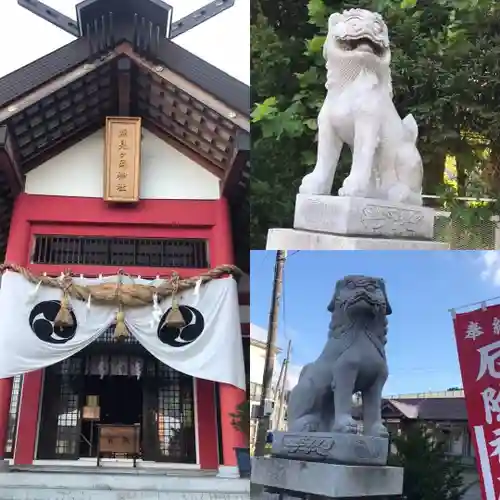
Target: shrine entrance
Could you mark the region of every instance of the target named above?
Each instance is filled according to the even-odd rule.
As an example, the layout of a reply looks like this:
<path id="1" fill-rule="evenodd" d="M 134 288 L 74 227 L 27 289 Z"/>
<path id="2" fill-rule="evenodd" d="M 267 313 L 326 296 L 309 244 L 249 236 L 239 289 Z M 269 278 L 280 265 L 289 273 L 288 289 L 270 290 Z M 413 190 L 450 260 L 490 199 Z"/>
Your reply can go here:
<path id="1" fill-rule="evenodd" d="M 174 370 L 155 359 L 132 337 L 127 337 L 124 341 L 115 342 L 112 327 L 96 341 L 78 354 L 45 370 L 45 374 L 37 455 L 37 459 L 61 459 L 74 460 L 97 456 L 98 432 L 99 424 L 131 425 L 140 424 L 141 458 L 146 461 L 185 463 L 196 463 L 194 396 L 193 378 Z"/>
<path id="2" fill-rule="evenodd" d="M 143 397 L 142 381 L 136 377 L 113 375 L 102 377 L 98 375 L 89 375 L 84 378 L 83 400 L 85 405 L 83 409 L 81 429 L 80 452 L 80 457 L 95 457 L 98 445 L 98 439 L 97 424 L 133 425 L 138 424 L 142 427 Z M 99 408 L 98 414 L 92 415 L 92 404 L 93 400 L 97 403 L 95 407 Z"/>

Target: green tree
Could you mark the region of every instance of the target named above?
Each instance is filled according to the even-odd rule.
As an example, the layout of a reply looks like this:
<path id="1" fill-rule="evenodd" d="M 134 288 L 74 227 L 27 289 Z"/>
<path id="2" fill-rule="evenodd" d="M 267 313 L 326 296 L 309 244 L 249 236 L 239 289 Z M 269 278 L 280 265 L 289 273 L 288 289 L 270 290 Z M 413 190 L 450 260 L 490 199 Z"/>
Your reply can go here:
<path id="1" fill-rule="evenodd" d="M 471 485 L 464 486 L 463 475 L 464 467 L 460 464 L 459 459 L 448 455 L 446 451 L 447 442 L 444 435 L 437 429 L 430 429 L 421 425 L 412 425 L 405 428 L 402 434 L 394 438 L 393 442 L 397 450 L 396 454 L 391 457 L 391 465 L 404 467 L 403 499 L 408 500 L 460 500 Z"/>
<path id="2" fill-rule="evenodd" d="M 232 426 L 237 430 L 242 433 L 248 444 L 250 433 L 250 401 L 246 399 L 237 405 L 236 412 L 230 414 Z"/>
<path id="3" fill-rule="evenodd" d="M 458 195 L 472 197 L 494 195 L 500 188 L 500 43 L 500 5 L 490 0 L 360 0 L 356 2 L 342 2 L 334 0 L 311 0 L 307 3 L 297 0 L 259 0 L 252 9 L 252 97 L 254 103 L 252 132 L 251 239 L 253 248 L 263 248 L 268 227 L 291 226 L 295 195 L 302 176 L 314 166 L 316 150 L 316 117 L 325 95 L 324 83 L 325 71 L 321 52 L 329 13 L 356 6 L 380 11 L 388 24 L 391 38 L 393 82 L 396 106 L 402 117 L 411 111 L 420 127 L 419 149 L 424 161 L 424 193 L 442 195 L 442 206 L 470 225 L 489 217 L 498 207 L 476 204 L 464 213 L 464 205 L 455 201 Z M 350 163 L 349 152 L 344 152 L 334 189 L 338 189 Z M 452 158 L 457 179 L 450 185 L 443 181 L 448 158 Z"/>

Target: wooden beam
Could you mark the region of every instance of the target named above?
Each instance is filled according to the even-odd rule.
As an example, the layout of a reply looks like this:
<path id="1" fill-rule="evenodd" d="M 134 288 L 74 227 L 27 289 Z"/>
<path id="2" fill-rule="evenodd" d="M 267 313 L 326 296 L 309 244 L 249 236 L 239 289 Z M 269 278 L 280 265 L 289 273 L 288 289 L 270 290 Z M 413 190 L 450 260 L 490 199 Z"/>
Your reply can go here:
<path id="1" fill-rule="evenodd" d="M 232 109 L 222 102 L 196 85 L 165 67 L 156 65 L 146 60 L 133 51 L 132 46 L 127 43 L 123 43 L 120 47 L 120 52 L 127 55 L 136 64 L 163 79 L 187 93 L 214 111 L 218 113 L 228 121 L 233 123 L 238 127 L 248 132 L 250 131 L 250 121 L 248 117 Z"/>
<path id="2" fill-rule="evenodd" d="M 23 171 L 27 173 L 36 168 L 42 163 L 43 163 L 58 155 L 100 129 L 104 127 L 105 123 L 105 116 L 103 116 L 91 123 L 87 123 L 83 126 L 72 131 L 71 133 L 64 135 L 62 139 L 49 145 L 27 159 L 23 164 Z"/>
<path id="3" fill-rule="evenodd" d="M 238 129 L 232 123 L 229 127 L 226 123 L 221 123 L 200 111 L 190 104 L 183 102 L 182 98 L 169 88 L 165 87 L 153 80 L 150 83 L 150 98 L 152 103 L 160 102 L 167 110 L 172 110 L 172 106 L 169 102 L 179 102 L 188 108 L 193 110 L 197 114 L 201 115 L 203 123 L 206 121 L 213 124 L 216 129 L 220 129 L 224 131 L 227 136 L 231 136 L 235 135 Z M 194 125 L 199 127 L 201 123 L 190 116 L 182 113 L 182 117 Z M 180 109 L 176 108 L 176 113 L 180 113 Z"/>
<path id="4" fill-rule="evenodd" d="M 244 170 L 249 160 L 250 144 L 250 135 L 242 130 L 237 133 L 232 160 L 222 182 L 223 195 L 230 199 L 232 194 L 235 194 L 238 189 L 239 182 L 243 175 Z"/>
<path id="5" fill-rule="evenodd" d="M 200 155 L 195 153 L 191 148 L 184 144 L 150 120 L 146 119 L 143 119 L 143 127 L 161 139 L 181 153 L 200 165 L 221 180 L 224 177 L 225 171 Z"/>
<path id="6" fill-rule="evenodd" d="M 75 68 L 63 75 L 54 79 L 36 90 L 28 94 L 0 109 L 0 123 L 15 115 L 44 98 L 63 88 L 87 74 L 110 62 L 112 60 L 116 58 L 120 50 L 121 44 L 112 51 L 105 55 L 101 58 L 91 63 L 86 63 Z"/>
<path id="7" fill-rule="evenodd" d="M 122 57 L 117 61 L 118 77 L 118 98 L 119 116 L 130 116 L 131 92 L 131 60 L 127 57 Z"/>
<path id="8" fill-rule="evenodd" d="M 4 125 L 0 125 L 0 169 L 4 175 L 8 183 L 10 191 L 14 197 L 22 191 L 24 187 L 24 177 L 16 154 L 13 145 L 13 140 L 8 127 L 5 123 Z"/>
<path id="9" fill-rule="evenodd" d="M 156 84 L 152 84 L 149 93 L 149 99 L 148 103 L 152 105 L 156 110 L 160 111 L 168 118 L 174 121 L 184 130 L 190 134 L 194 133 L 191 129 L 179 122 L 176 118 L 180 118 L 188 124 L 200 129 L 205 128 L 213 143 L 200 136 L 200 142 L 204 142 L 207 146 L 215 150 L 227 158 L 229 151 L 222 150 L 215 144 L 216 140 L 220 143 L 227 143 L 230 147 L 230 141 L 219 135 L 217 131 L 213 131 L 205 125 L 206 121 L 210 121 L 210 119 L 206 120 L 202 113 L 197 111 L 202 117 L 201 121 L 196 120 L 189 114 L 184 113 L 178 103 L 183 104 L 189 109 L 193 109 L 188 105 L 183 103 L 179 98 L 166 89 L 157 88 Z M 231 130 L 217 123 L 213 123 L 216 129 L 223 129 L 229 138 L 235 135 L 238 129 Z M 171 103 L 164 95 L 162 98 L 161 93 L 168 94 L 174 103 Z M 146 88 L 143 92 L 147 93 Z M 143 99 L 147 100 L 147 96 Z"/>
<path id="10" fill-rule="evenodd" d="M 198 143 L 208 149 L 212 153 L 206 153 L 208 154 L 215 153 L 223 157 L 226 161 L 229 160 L 227 151 L 223 151 L 213 142 L 211 142 L 200 135 L 192 131 L 187 127 L 183 125 L 173 118 L 163 112 L 159 112 L 159 116 L 157 118 L 166 128 L 170 128 L 175 136 L 181 141 L 185 138 L 189 137 L 191 141 L 186 139 L 186 143 L 196 147 L 194 143 Z"/>

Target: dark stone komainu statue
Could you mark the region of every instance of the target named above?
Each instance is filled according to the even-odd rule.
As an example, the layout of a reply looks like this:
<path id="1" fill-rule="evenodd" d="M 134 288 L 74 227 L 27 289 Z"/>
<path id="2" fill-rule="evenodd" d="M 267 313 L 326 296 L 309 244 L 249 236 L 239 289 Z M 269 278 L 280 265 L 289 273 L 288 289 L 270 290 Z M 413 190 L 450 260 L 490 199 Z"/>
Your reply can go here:
<path id="1" fill-rule="evenodd" d="M 252 482 L 265 487 L 266 494 L 285 499 L 312 497 L 325 500 L 353 498 L 362 499 L 400 496 L 403 489 L 404 469 L 399 467 L 388 466 L 389 438 L 381 418 L 382 391 L 388 376 L 385 348 L 387 332 L 387 316 L 392 313 L 383 279 L 364 276 L 347 276 L 336 283 L 334 296 L 327 309 L 332 313 L 326 343 L 317 359 L 303 368 L 297 385 L 291 392 L 288 405 L 288 431 L 274 431 L 271 456 L 255 457 L 252 466 Z M 361 392 L 363 404 L 363 433 L 352 415 L 352 395 Z"/>
<path id="2" fill-rule="evenodd" d="M 388 434 L 381 418 L 381 407 L 382 391 L 388 375 L 385 347 L 387 331 L 387 315 L 392 313 L 386 292 L 385 284 L 382 279 L 363 276 L 347 276 L 336 284 L 334 296 L 327 309 L 332 313 L 327 340 L 322 352 L 316 360 L 303 368 L 298 383 L 291 392 L 288 405 L 288 432 L 309 433 L 313 432 L 332 433 L 357 433 L 358 427 L 352 416 L 352 395 L 361 391 L 363 406 L 363 435 L 386 438 Z"/>

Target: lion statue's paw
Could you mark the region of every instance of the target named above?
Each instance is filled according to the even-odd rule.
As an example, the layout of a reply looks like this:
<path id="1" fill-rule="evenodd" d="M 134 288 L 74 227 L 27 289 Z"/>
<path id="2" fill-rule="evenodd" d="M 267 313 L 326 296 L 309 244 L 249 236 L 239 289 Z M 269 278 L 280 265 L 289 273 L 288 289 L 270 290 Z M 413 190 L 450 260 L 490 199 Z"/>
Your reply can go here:
<path id="1" fill-rule="evenodd" d="M 335 422 L 332 429 L 333 432 L 343 433 L 354 434 L 358 433 L 358 425 L 356 421 L 351 417 L 346 417 Z"/>
<path id="2" fill-rule="evenodd" d="M 327 185 L 323 178 L 313 171 L 305 176 L 302 180 L 299 190 L 299 194 L 320 195 L 330 195 L 331 187 Z"/>
<path id="3" fill-rule="evenodd" d="M 418 206 L 422 206 L 422 198 L 421 194 L 413 191 L 407 186 L 403 184 L 399 183 L 389 188 L 387 195 L 387 199 L 392 202 Z"/>
<path id="4" fill-rule="evenodd" d="M 357 176 L 350 174 L 344 181 L 342 188 L 339 191 L 339 196 L 350 197 L 367 197 L 369 193 L 368 184 L 365 180 Z"/>
<path id="5" fill-rule="evenodd" d="M 319 431 L 319 418 L 315 415 L 306 415 L 296 420 L 290 425 L 288 430 L 292 432 L 315 432 Z"/>
<path id="6" fill-rule="evenodd" d="M 363 433 L 368 436 L 385 437 L 389 437 L 389 433 L 386 427 L 381 423 L 378 423 L 369 428 L 365 428 L 363 429 Z"/>

